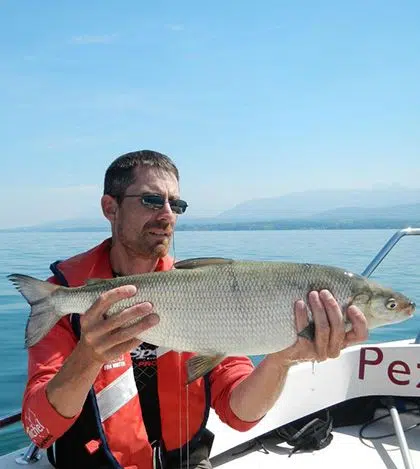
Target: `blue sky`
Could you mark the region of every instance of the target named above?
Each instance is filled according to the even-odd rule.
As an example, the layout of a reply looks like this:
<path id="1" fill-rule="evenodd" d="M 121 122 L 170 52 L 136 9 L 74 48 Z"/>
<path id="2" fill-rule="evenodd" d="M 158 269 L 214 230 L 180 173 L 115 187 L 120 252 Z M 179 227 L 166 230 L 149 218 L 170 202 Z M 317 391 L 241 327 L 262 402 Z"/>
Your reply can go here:
<path id="1" fill-rule="evenodd" d="M 343 1 L 330 0 L 192 1 L 75 1 L 69 2 L 0 0 L 0 55 L 1 123 L 0 227 L 26 225 L 49 220 L 99 214 L 98 204 L 105 169 L 118 154 L 137 149 L 155 149 L 172 156 L 181 171 L 181 194 L 190 202 L 190 215 L 211 216 L 246 199 L 281 195 L 290 192 L 321 188 L 365 188 L 394 184 L 420 188 L 420 1 L 363 0 Z"/>

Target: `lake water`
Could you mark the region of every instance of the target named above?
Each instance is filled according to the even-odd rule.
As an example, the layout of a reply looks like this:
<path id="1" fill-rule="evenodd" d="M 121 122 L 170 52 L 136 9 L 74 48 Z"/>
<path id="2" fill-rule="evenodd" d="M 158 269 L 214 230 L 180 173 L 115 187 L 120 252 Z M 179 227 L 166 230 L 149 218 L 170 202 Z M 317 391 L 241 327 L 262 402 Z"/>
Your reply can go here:
<path id="1" fill-rule="evenodd" d="M 65 258 L 91 247 L 106 237 L 108 233 L 88 233 L 0 233 L 0 364 L 0 416 L 19 410 L 26 377 L 26 353 L 23 347 L 23 334 L 29 308 L 26 302 L 5 277 L 13 271 L 44 278 L 50 275 L 49 264 L 56 260 Z M 240 259 L 252 259 L 320 263 L 338 266 L 361 273 L 377 252 L 392 235 L 395 230 L 358 230 L 332 231 L 311 231 L 177 232 L 175 239 L 175 258 L 180 259 L 189 257 L 218 256 Z M 404 237 L 391 252 L 372 277 L 401 290 L 420 305 L 420 236 Z M 403 323 L 378 329 L 370 333 L 369 342 L 403 339 L 415 336 L 420 328 L 420 318 L 416 317 Z M 19 423 L 0 431 L 0 455 L 17 448 L 28 442 Z"/>

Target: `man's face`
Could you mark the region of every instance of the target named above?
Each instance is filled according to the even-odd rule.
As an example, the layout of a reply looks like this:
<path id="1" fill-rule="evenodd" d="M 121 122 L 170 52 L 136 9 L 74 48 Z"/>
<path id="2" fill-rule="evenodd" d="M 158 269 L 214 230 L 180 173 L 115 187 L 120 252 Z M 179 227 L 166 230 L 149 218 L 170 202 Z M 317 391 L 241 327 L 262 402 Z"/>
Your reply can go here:
<path id="1" fill-rule="evenodd" d="M 168 203 L 170 199 L 179 199 L 179 185 L 175 176 L 171 173 L 144 167 L 136 171 L 136 181 L 126 189 L 125 196 L 151 194 L 163 196 L 166 202 L 162 208 L 156 209 L 144 206 L 141 201 L 141 197 L 124 197 L 116 210 L 113 231 L 117 241 L 123 244 L 126 249 L 137 255 L 148 258 L 164 257 L 168 252 L 177 216 L 172 211 Z"/>

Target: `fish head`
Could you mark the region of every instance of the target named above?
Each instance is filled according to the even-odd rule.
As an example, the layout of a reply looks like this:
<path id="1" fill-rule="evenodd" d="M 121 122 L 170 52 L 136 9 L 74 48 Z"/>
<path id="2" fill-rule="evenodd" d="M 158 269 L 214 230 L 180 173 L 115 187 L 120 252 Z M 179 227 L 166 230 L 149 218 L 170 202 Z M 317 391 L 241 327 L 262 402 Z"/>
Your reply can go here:
<path id="1" fill-rule="evenodd" d="M 414 302 L 409 298 L 401 293 L 397 292 L 390 288 L 383 287 L 373 282 L 369 282 L 362 291 L 357 292 L 353 297 L 351 303 L 357 306 L 364 314 L 367 320 L 369 329 L 395 323 L 401 322 L 411 318 L 414 314 L 416 306 Z"/>

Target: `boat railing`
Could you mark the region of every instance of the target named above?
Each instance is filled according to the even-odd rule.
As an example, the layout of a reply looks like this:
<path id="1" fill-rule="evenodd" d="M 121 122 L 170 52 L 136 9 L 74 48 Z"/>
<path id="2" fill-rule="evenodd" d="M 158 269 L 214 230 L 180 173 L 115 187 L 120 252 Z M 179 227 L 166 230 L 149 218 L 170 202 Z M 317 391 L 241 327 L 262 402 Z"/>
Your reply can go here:
<path id="1" fill-rule="evenodd" d="M 414 228 L 409 227 L 398 230 L 386 243 L 363 271 L 361 275 L 368 277 L 373 273 L 383 260 L 398 242 L 402 237 L 409 235 L 420 235 L 420 228 Z M 22 464 L 29 464 L 37 462 L 40 458 L 39 449 L 35 444 L 31 443 L 30 445 L 22 456 L 16 460 L 17 463 Z M 21 420 L 21 412 L 16 412 L 0 418 L 0 430 L 5 427 L 6 427 Z M 420 331 L 419 331 L 415 341 L 415 343 L 420 343 Z"/>
<path id="2" fill-rule="evenodd" d="M 402 237 L 409 235 L 420 235 L 420 228 L 415 228 L 407 227 L 396 232 L 388 241 L 377 254 L 368 265 L 362 273 L 363 276 L 369 277 L 376 269 L 387 255 L 389 253 Z M 417 336 L 414 343 L 420 343 L 420 329 L 417 333 Z"/>
<path id="3" fill-rule="evenodd" d="M 21 413 L 20 412 L 16 412 L 16 413 L 9 414 L 0 418 L 0 429 L 17 422 L 20 421 L 21 417 Z"/>
<path id="4" fill-rule="evenodd" d="M 402 237 L 409 235 L 420 235 L 420 228 L 414 228 L 408 227 L 397 231 L 388 241 L 382 248 L 368 265 L 362 273 L 362 275 L 368 277 L 372 274 L 387 255 L 398 242 Z"/>

